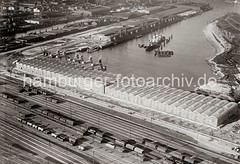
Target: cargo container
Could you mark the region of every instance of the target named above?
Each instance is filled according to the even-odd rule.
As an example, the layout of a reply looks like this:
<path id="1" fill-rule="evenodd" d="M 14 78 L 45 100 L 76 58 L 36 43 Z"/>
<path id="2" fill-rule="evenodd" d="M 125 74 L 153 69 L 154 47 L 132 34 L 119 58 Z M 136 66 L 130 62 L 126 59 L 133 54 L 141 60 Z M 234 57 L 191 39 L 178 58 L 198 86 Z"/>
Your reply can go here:
<path id="1" fill-rule="evenodd" d="M 126 148 L 133 151 L 135 147 L 134 145 L 127 143 L 125 146 Z"/>
<path id="2" fill-rule="evenodd" d="M 115 145 L 110 143 L 106 143 L 105 146 L 111 149 L 115 149 L 116 146 Z"/>
<path id="3" fill-rule="evenodd" d="M 135 146 L 134 151 L 140 154 L 143 154 L 144 152 L 144 148 L 142 148 Z"/>

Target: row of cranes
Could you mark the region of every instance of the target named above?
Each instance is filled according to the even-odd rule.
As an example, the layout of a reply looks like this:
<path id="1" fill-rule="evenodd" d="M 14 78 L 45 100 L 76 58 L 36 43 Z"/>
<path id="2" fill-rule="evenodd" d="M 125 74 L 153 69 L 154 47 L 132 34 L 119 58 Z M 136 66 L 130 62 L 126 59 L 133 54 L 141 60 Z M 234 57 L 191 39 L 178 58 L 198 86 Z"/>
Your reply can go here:
<path id="1" fill-rule="evenodd" d="M 58 52 L 53 53 L 49 53 L 47 50 L 43 50 L 43 54 L 44 56 L 48 56 L 52 58 L 65 59 L 67 61 L 72 62 L 79 65 L 86 70 L 93 70 L 98 67 L 98 70 L 101 71 L 107 71 L 107 66 L 105 65 L 103 65 L 102 58 L 102 56 L 100 56 L 97 63 L 94 63 L 93 61 L 93 57 L 91 56 L 89 56 L 88 60 L 84 60 L 84 58 L 82 54 L 81 55 L 75 51 L 71 49 L 64 50 L 60 50 L 60 49 L 56 51 Z M 75 57 L 73 58 L 69 55 L 73 55 L 71 54 L 75 54 Z M 107 60 L 106 63 L 107 65 Z"/>

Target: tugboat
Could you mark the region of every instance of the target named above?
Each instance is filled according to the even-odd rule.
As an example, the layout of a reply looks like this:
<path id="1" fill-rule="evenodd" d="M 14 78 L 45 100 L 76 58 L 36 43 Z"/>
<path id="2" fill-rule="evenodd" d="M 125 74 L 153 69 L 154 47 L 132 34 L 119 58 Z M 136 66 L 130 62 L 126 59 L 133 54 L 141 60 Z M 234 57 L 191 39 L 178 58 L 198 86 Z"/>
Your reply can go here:
<path id="1" fill-rule="evenodd" d="M 155 34 L 154 38 L 153 38 L 149 41 L 149 45 L 145 47 L 147 48 L 144 50 L 148 51 L 148 52 L 153 50 L 159 47 L 160 47 L 161 43 L 164 42 L 165 42 L 165 36 L 161 35 L 159 35 Z"/>
<path id="2" fill-rule="evenodd" d="M 175 53 L 172 51 L 161 51 L 160 49 L 156 49 L 158 50 L 155 50 L 154 56 L 157 57 L 170 57 Z"/>

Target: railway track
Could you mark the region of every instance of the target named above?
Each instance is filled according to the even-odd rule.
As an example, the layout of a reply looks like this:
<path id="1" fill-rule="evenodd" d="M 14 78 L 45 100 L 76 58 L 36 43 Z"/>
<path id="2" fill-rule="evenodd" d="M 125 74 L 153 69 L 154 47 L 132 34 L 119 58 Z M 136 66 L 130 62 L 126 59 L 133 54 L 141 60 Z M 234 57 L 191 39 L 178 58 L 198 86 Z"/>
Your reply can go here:
<path id="1" fill-rule="evenodd" d="M 169 141 L 163 138 L 160 138 L 159 133 L 158 131 L 157 133 L 152 129 L 150 129 L 140 125 L 136 124 L 133 123 L 128 120 L 116 118 L 115 116 L 109 115 L 108 114 L 97 111 L 90 108 L 88 109 L 84 104 L 81 109 L 77 109 L 80 107 L 78 106 L 74 106 L 77 104 L 72 104 L 71 106 L 68 104 L 57 104 L 47 103 L 40 97 L 35 96 L 31 97 L 20 96 L 22 97 L 35 102 L 36 103 L 40 104 L 54 110 L 62 113 L 68 115 L 71 113 L 70 115 L 84 121 L 89 122 L 96 125 L 96 126 L 100 126 L 101 124 L 101 128 L 120 134 L 124 134 L 125 136 L 129 136 L 134 139 L 149 138 L 155 141 L 158 141 L 165 144 L 170 145 Z M 207 153 L 220 158 L 223 159 L 223 158 L 227 161 L 231 161 L 231 163 L 238 163 L 238 161 L 232 159 L 227 157 L 225 157 L 220 154 L 215 153 L 208 150 L 180 140 L 178 139 L 179 142 L 186 146 L 191 146 L 203 151 L 207 152 Z M 111 118 L 108 124 L 108 120 L 106 123 L 106 116 L 110 118 Z M 68 108 L 74 108 L 79 110 L 72 110 Z M 200 154 L 196 154 L 197 156 L 201 156 Z M 84 109 L 88 111 L 86 111 L 80 110 Z M 14 87 L 8 89 L 14 89 Z M 131 129 L 131 131 L 129 130 L 125 130 L 127 129 Z M 19 94 L 15 92 L 14 92 L 12 93 Z M 175 149 L 176 147 L 177 143 L 176 145 L 175 143 Z M 122 121 L 121 123 L 118 121 Z"/>

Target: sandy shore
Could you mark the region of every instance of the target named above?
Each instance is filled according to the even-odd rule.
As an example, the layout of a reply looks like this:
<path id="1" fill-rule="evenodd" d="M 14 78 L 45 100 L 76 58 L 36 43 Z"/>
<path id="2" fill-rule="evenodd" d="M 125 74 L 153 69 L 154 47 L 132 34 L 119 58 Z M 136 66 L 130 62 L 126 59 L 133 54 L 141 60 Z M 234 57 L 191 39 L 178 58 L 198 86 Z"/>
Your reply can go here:
<path id="1" fill-rule="evenodd" d="M 214 22 L 209 24 L 204 31 L 205 36 L 206 38 L 209 42 L 215 49 L 215 56 L 207 59 L 208 64 L 212 67 L 213 71 L 214 74 L 221 78 L 222 76 L 223 78 L 224 74 L 221 69 L 221 65 L 218 64 L 214 62 L 215 57 L 223 53 L 231 48 L 231 44 L 230 44 L 224 39 L 221 31 L 217 26 L 217 21 Z M 214 94 L 216 93 L 224 96 L 229 98 L 229 95 L 231 88 L 229 88 L 229 86 L 221 84 L 217 82 L 218 83 L 214 83 L 214 85 L 210 85 L 209 83 L 199 87 L 195 90 L 199 90 L 207 92 L 210 94 Z"/>
<path id="2" fill-rule="evenodd" d="M 230 44 L 223 38 L 222 33 L 218 28 L 216 24 L 217 24 L 217 21 L 214 22 L 209 24 L 204 31 L 205 36 L 209 42 L 215 49 L 215 56 L 211 58 L 207 59 L 207 61 L 209 64 L 209 65 L 213 67 L 214 73 L 218 76 L 222 77 L 225 75 L 221 72 L 221 68 L 214 62 L 214 58 L 218 55 L 222 54 L 222 53 L 231 48 L 231 44 Z"/>

